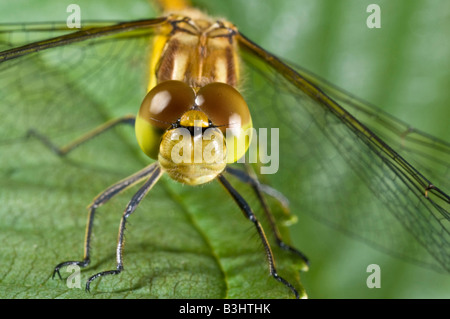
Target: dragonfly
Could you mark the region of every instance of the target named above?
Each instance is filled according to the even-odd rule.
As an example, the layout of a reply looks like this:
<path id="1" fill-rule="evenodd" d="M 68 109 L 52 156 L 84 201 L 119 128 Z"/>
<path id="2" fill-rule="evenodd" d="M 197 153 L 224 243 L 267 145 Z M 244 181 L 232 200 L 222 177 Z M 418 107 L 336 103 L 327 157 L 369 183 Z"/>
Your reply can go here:
<path id="1" fill-rule="evenodd" d="M 303 192 L 300 183 L 281 186 L 279 180 L 276 189 L 284 190 L 294 188 L 291 192 L 299 194 L 311 189 L 318 189 L 331 193 L 333 181 L 323 180 L 324 176 L 335 176 L 335 185 L 341 185 L 343 176 L 350 179 L 355 176 L 342 173 L 336 174 L 336 170 L 342 170 L 341 166 L 347 165 L 357 172 L 356 176 L 366 181 L 371 191 L 380 194 L 381 203 L 390 210 L 395 219 L 412 222 L 407 216 L 425 215 L 423 221 L 410 231 L 421 240 L 437 240 L 438 242 L 422 245 L 429 250 L 437 267 L 445 268 L 446 249 L 448 213 L 448 196 L 440 185 L 446 186 L 447 180 L 437 175 L 433 182 L 424 175 L 368 128 L 339 105 L 350 104 L 357 113 L 373 112 L 364 109 L 364 105 L 323 82 L 319 88 L 317 78 L 312 75 L 291 67 L 261 48 L 236 30 L 237 41 L 243 50 L 243 59 L 250 70 L 248 77 L 261 84 L 264 88 L 273 86 L 284 90 L 269 92 L 262 100 L 261 93 L 262 89 L 256 86 L 245 96 L 250 105 L 270 105 L 287 107 L 292 110 L 288 115 L 259 112 L 252 112 L 252 119 L 262 127 L 272 127 L 268 122 L 273 116 L 289 127 L 280 140 L 294 141 L 298 144 L 298 136 L 308 136 L 310 140 L 302 142 L 308 147 L 297 151 L 297 161 L 286 163 L 280 174 L 293 171 L 300 172 L 310 170 L 317 172 L 315 179 L 304 185 Z M 448 147 L 447 143 L 418 132 L 408 133 L 408 128 L 401 123 L 383 114 L 378 114 L 377 119 L 385 125 L 397 128 L 407 136 L 401 142 L 409 143 L 409 137 L 417 136 L 419 140 L 412 139 L 412 144 L 429 144 L 435 149 Z M 57 53 L 52 58 L 71 62 L 70 68 L 83 61 L 83 57 L 77 59 L 77 50 L 71 51 L 69 46 L 64 46 L 66 51 L 58 50 L 51 44 L 52 51 Z M 26 61 L 26 55 L 32 56 L 32 52 L 25 50 L 25 57 L 20 50 L 14 49 L 13 53 L 18 57 L 9 57 L 2 63 L 14 71 L 17 61 Z M 315 142 L 322 139 L 314 135 L 320 127 L 322 134 L 337 151 L 331 152 L 325 147 L 314 149 Z M 321 162 L 316 166 L 313 160 L 305 160 L 309 155 L 312 159 L 329 156 L 334 162 L 328 167 Z M 292 152 L 293 143 L 280 143 L 280 154 Z M 62 119 L 68 123 L 57 123 L 59 128 L 67 125 L 67 131 L 75 121 L 73 113 L 72 118 Z M 155 28 L 151 23 L 163 23 L 164 19 L 148 20 L 150 31 Z M 364 225 L 358 224 L 354 228 L 364 233 L 366 229 Z M 82 73 L 75 76 L 89 79 L 90 74 Z M 117 56 L 130 57 L 131 53 L 120 52 Z M 444 156 L 441 160 L 445 169 L 449 165 Z M 299 159 L 303 164 L 302 170 L 297 167 Z M 391 203 L 398 203 L 400 198 L 401 209 Z M 95 30 L 112 30 L 109 26 Z M 75 41 L 82 40 L 80 31 Z M 380 225 L 388 225 L 393 221 L 389 220 Z M 382 245 L 380 239 L 375 239 L 375 243 Z M 124 33 L 125 27 L 121 24 L 119 28 Z M 429 236 L 421 233 L 426 229 Z M 8 127 L 11 131 L 14 138 L 14 129 Z M 387 237 L 388 242 L 388 246 L 392 237 Z M 38 47 L 34 43 L 32 51 Z M 48 123 L 48 127 L 52 128 L 52 123 Z M 22 67 L 27 62 L 20 62 Z M 35 70 L 29 69 L 30 75 Z M 88 39 L 93 35 L 90 31 Z M 87 52 L 84 46 L 82 52 Z M 350 187 L 348 191 L 355 191 Z M 106 45 L 109 39 L 105 38 Z"/>

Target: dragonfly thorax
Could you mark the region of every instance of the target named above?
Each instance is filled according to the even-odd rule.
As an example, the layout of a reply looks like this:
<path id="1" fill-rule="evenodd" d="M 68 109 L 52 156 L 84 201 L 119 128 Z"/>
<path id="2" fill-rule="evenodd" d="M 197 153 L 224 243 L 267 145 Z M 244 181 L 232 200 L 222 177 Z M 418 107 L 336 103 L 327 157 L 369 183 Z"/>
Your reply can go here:
<path id="1" fill-rule="evenodd" d="M 177 80 L 185 82 L 194 87 L 198 88 L 213 82 L 221 82 L 236 87 L 239 81 L 239 63 L 237 47 L 234 37 L 236 31 L 234 26 L 228 22 L 223 22 L 202 17 L 189 18 L 191 17 L 173 15 L 169 17 L 171 23 L 160 30 L 159 34 L 154 38 L 152 57 L 150 65 L 150 71 L 149 90 L 159 83 L 169 80 Z"/>

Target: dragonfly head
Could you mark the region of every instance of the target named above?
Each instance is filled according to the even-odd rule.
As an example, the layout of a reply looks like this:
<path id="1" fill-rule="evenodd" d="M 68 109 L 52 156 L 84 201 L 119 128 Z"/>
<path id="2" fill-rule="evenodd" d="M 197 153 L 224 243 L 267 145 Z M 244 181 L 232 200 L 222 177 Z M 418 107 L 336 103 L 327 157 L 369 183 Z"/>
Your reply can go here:
<path id="1" fill-rule="evenodd" d="M 225 169 L 227 163 L 233 163 L 245 154 L 250 144 L 252 136 L 252 120 L 246 102 L 237 90 L 226 84 L 217 82 L 208 84 L 196 90 L 183 82 L 171 80 L 156 85 L 145 97 L 137 117 L 135 126 L 138 143 L 145 154 L 154 159 L 158 159 L 161 166 L 168 174 L 173 179 L 186 184 L 195 185 L 206 183 L 213 179 Z"/>

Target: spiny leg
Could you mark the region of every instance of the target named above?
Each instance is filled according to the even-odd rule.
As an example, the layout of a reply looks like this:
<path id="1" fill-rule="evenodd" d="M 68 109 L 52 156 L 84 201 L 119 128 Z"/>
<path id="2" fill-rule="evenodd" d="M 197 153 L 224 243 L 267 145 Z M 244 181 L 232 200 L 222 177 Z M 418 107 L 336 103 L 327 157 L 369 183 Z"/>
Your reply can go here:
<path id="1" fill-rule="evenodd" d="M 97 208 L 104 204 L 109 200 L 116 195 L 147 177 L 154 172 L 157 167 L 157 163 L 155 163 L 150 165 L 138 172 L 126 178 L 111 186 L 97 196 L 89 206 L 89 210 L 88 219 L 86 227 L 84 250 L 84 256 L 82 261 L 66 261 L 59 264 L 54 268 L 52 278 L 54 278 L 55 274 L 57 274 L 61 280 L 60 269 L 63 267 L 71 265 L 76 265 L 82 267 L 86 267 L 90 262 L 90 245 L 95 213 Z"/>
<path id="2" fill-rule="evenodd" d="M 307 257 L 301 252 L 295 248 L 287 244 L 283 241 L 280 233 L 276 224 L 274 217 L 271 212 L 267 203 L 262 193 L 267 192 L 281 203 L 286 208 L 286 201 L 284 197 L 280 198 L 276 191 L 275 193 L 272 188 L 265 186 L 267 187 L 266 191 L 263 187 L 264 185 L 260 184 L 257 178 L 251 170 L 246 172 L 233 168 L 227 167 L 225 171 L 236 177 L 242 182 L 250 184 L 257 196 L 262 206 L 276 240 L 278 246 L 284 250 L 288 251 L 298 256 L 309 266 L 309 261 Z"/>
<path id="3" fill-rule="evenodd" d="M 228 165 L 225 170 L 228 173 L 239 179 L 241 182 L 252 185 L 257 184 L 261 192 L 273 198 L 278 201 L 284 211 L 287 213 L 289 212 L 289 205 L 290 205 L 289 201 L 281 192 L 274 188 L 266 184 L 261 184 L 258 179 L 253 173 L 251 177 L 248 172 L 242 170 L 233 168 Z M 250 170 L 249 165 L 245 165 L 247 171 Z"/>
<path id="4" fill-rule="evenodd" d="M 120 124 L 126 124 L 134 126 L 135 122 L 135 116 L 131 115 L 126 116 L 111 120 L 97 127 L 90 131 L 73 141 L 62 147 L 59 147 L 52 142 L 48 137 L 33 129 L 28 130 L 27 135 L 29 137 L 35 137 L 51 150 L 55 153 L 60 156 L 64 156 L 77 147 L 99 135 Z"/>
<path id="5" fill-rule="evenodd" d="M 86 267 L 90 262 L 89 247 L 95 213 L 96 208 L 102 205 L 115 195 L 135 183 L 144 178 L 151 173 L 150 171 L 139 179 L 140 175 L 149 169 L 147 168 L 110 187 L 95 198 L 93 203 L 89 207 L 88 221 L 86 229 L 84 257 L 82 261 L 68 261 L 60 263 L 55 268 L 52 277 L 53 279 L 56 273 L 62 280 L 59 270 L 63 267 L 70 265 L 76 265 L 82 267 Z M 134 125 L 135 121 L 135 115 L 128 115 L 115 119 L 111 120 L 97 127 L 71 142 L 62 147 L 58 147 L 46 136 L 34 129 L 28 130 L 27 135 L 29 137 L 34 137 L 59 156 L 64 156 L 82 144 L 91 140 L 97 136 L 120 124 Z"/>
<path id="6" fill-rule="evenodd" d="M 244 214 L 255 226 L 262 242 L 264 247 L 269 266 L 269 270 L 272 277 L 286 286 L 292 291 L 297 299 L 299 299 L 299 295 L 297 291 L 292 284 L 283 278 L 278 275 L 276 270 L 275 263 L 271 249 L 261 224 L 260 224 L 255 215 L 248 204 L 244 199 L 231 185 L 225 178 L 222 174 L 218 175 L 218 179 L 228 192 L 232 196 L 234 200 L 238 205 Z"/>
<path id="7" fill-rule="evenodd" d="M 135 210 L 139 204 L 145 196 L 156 183 L 163 173 L 161 169 L 158 164 L 154 164 L 155 168 L 148 180 L 145 183 L 132 198 L 128 204 L 123 214 L 119 228 L 117 248 L 116 249 L 116 256 L 117 266 L 115 270 L 110 270 L 101 272 L 94 275 L 89 278 L 86 283 L 85 291 L 90 291 L 90 285 L 92 281 L 100 277 L 108 275 L 116 275 L 120 273 L 123 269 L 123 254 L 124 236 L 125 226 L 127 219 Z"/>

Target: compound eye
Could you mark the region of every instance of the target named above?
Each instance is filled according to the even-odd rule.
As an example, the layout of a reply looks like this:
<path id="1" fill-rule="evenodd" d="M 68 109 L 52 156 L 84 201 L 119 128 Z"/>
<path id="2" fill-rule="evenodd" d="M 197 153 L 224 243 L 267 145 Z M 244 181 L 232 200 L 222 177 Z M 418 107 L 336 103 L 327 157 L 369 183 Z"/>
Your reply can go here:
<path id="1" fill-rule="evenodd" d="M 237 128 L 247 126 L 251 121 L 250 113 L 247 105 L 244 99 L 240 93 L 230 85 L 218 82 L 214 82 L 202 87 L 198 92 L 195 100 L 196 104 L 202 111 L 206 113 L 211 122 L 225 133 L 226 128 Z"/>
<path id="2" fill-rule="evenodd" d="M 227 143 L 227 162 L 230 163 L 234 162 L 244 155 L 247 150 L 251 140 L 252 119 L 247 104 L 241 94 L 231 86 L 224 83 L 215 82 L 206 85 L 199 90 L 195 99 L 196 105 L 208 116 L 209 120 L 225 134 Z M 238 146 L 243 144 L 243 148 Z"/>
<path id="3" fill-rule="evenodd" d="M 142 103 L 139 112 L 138 117 L 148 121 L 154 126 L 162 128 L 167 128 L 174 123 L 188 110 L 194 105 L 195 93 L 193 89 L 184 82 L 171 80 L 160 83 L 157 85 L 147 94 Z"/>
<path id="4" fill-rule="evenodd" d="M 160 140 L 165 131 L 183 115 L 187 111 L 193 107 L 195 99 L 195 93 L 193 89 L 184 82 L 171 80 L 160 83 L 151 90 L 147 94 L 142 103 L 138 114 L 136 118 L 135 129 L 138 142 L 145 154 L 154 159 L 157 159 L 158 155 Z"/>

